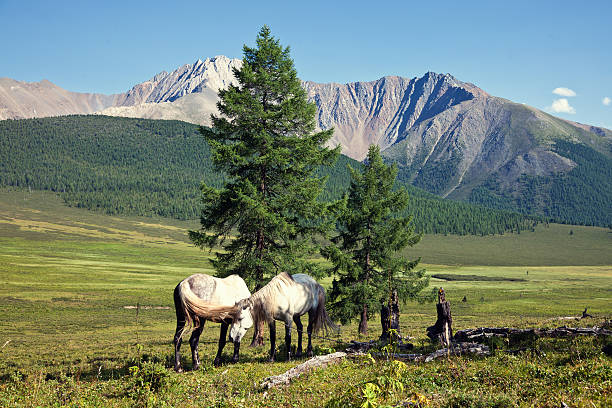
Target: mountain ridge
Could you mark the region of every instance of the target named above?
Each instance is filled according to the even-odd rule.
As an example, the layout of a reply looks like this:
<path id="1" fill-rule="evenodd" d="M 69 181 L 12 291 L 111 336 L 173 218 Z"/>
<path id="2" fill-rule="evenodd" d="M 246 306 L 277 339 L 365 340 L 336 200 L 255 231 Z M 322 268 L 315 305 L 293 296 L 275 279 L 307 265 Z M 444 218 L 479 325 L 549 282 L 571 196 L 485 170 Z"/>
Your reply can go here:
<path id="1" fill-rule="evenodd" d="M 107 95 L 92 93 L 80 93 L 68 91 L 45 79 L 38 82 L 29 82 L 19 81 L 9 78 L 0 78 L 0 120 L 7 119 L 21 119 L 35 117 L 42 117 L 66 115 L 75 113 L 90 114 L 113 105 L 118 98 L 118 94 Z"/>
<path id="2" fill-rule="evenodd" d="M 516 210 L 521 210 L 521 197 L 526 193 L 526 177 L 550 185 L 553 178 L 562 184 L 564 175 L 576 174 L 578 163 L 565 154 L 571 150 L 557 148 L 557 140 L 583 145 L 609 159 L 612 155 L 612 131 L 604 128 L 582 124 L 558 118 L 538 109 L 489 94 L 472 83 L 463 82 L 451 75 L 429 72 L 420 77 L 385 76 L 377 80 L 344 84 L 302 81 L 307 97 L 317 105 L 316 123 L 318 129 L 335 128 L 330 144 L 341 144 L 344 154 L 361 161 L 371 143 L 381 145 L 385 159 L 398 165 L 400 178 L 439 196 L 489 205 L 503 205 L 491 197 L 502 197 L 513 202 Z M 240 67 L 241 60 L 218 56 L 182 66 L 169 73 L 164 71 L 120 94 L 105 96 L 61 92 L 48 83 L 39 86 L 55 90 L 50 101 L 42 105 L 47 109 L 59 100 L 62 113 L 90 113 L 95 107 L 104 106 L 96 114 L 157 119 L 174 119 L 210 126 L 210 114 L 217 114 L 218 90 L 227 87 L 233 80 L 232 69 Z M 530 214 L 546 216 L 545 198 L 522 210 Z M 8 92 L 0 81 L 0 116 L 3 108 L 2 96 Z M 606 186 L 612 182 L 597 176 Z M 74 108 L 84 112 L 67 112 Z"/>

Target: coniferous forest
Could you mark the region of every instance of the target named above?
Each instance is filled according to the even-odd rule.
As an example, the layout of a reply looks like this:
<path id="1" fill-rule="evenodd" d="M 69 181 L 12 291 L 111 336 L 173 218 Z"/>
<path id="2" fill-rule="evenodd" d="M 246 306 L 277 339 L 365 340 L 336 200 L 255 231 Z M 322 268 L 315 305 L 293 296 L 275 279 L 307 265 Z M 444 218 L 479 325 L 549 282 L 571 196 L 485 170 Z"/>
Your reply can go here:
<path id="1" fill-rule="evenodd" d="M 10 186 L 57 192 L 68 205 L 115 214 L 173 217 L 179 219 L 197 219 L 201 208 L 199 186 L 203 183 L 219 187 L 226 176 L 213 170 L 209 147 L 195 125 L 183 122 L 98 116 L 93 115 L 0 121 L 0 186 Z M 488 235 L 530 230 L 543 219 L 504 210 L 496 210 L 470 204 L 442 199 L 404 182 L 410 198 L 405 214 L 411 214 L 416 231 L 427 233 Z M 351 177 L 347 165 L 357 169 L 362 164 L 345 156 L 341 155 L 334 166 L 319 168 L 319 174 L 329 176 L 321 199 L 328 200 L 340 198 L 348 189 Z"/>
<path id="2" fill-rule="evenodd" d="M 577 165 L 570 172 L 545 176 L 531 176 L 523 174 L 519 180 L 518 187 L 512 192 L 505 191 L 500 188 L 501 184 L 495 174 L 482 185 L 473 190 L 469 198 L 470 202 L 491 207 L 502 208 L 527 214 L 540 216 L 561 223 L 608 227 L 612 229 L 612 183 L 612 159 L 588 146 L 560 139 L 556 139 L 553 149 L 555 152 L 572 160 Z"/>

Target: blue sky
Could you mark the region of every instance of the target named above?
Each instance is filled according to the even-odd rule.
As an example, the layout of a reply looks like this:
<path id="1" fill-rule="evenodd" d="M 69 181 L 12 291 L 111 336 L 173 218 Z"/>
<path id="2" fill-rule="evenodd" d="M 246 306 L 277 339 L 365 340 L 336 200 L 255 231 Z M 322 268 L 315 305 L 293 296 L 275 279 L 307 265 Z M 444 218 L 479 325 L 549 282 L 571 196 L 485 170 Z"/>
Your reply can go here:
<path id="1" fill-rule="evenodd" d="M 0 0 L 0 76 L 25 81 L 49 80 L 70 91 L 112 93 L 123 92 L 163 70 L 169 71 L 198 59 L 220 55 L 242 57 L 242 44 L 252 45 L 260 27 L 266 23 L 283 45 L 290 45 L 300 78 L 319 82 L 346 82 L 375 80 L 385 75 L 420 76 L 429 71 L 451 74 L 461 80 L 474 83 L 491 94 L 536 107 L 570 120 L 612 128 L 612 1 L 543 1 L 441 1 L 435 2 L 385 1 L 247 1 L 180 1 L 54 1 Z"/>

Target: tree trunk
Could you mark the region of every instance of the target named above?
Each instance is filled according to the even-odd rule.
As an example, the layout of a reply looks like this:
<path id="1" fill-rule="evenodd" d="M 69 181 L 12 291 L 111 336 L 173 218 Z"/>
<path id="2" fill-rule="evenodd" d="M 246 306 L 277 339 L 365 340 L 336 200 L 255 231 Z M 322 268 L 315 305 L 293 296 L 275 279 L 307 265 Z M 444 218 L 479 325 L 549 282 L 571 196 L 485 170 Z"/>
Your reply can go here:
<path id="1" fill-rule="evenodd" d="M 257 347 L 264 346 L 264 342 L 263 333 L 265 325 L 265 321 L 261 320 L 256 326 L 255 324 L 254 331 L 252 341 L 249 347 Z M 261 280 L 263 280 L 263 277 L 260 278 L 258 274 L 258 279 L 259 281 L 256 286 L 256 291 L 262 287 Z"/>
<path id="2" fill-rule="evenodd" d="M 366 243 L 366 248 L 367 248 L 364 272 L 364 279 L 367 285 L 369 279 L 370 255 L 370 244 L 371 240 L 369 235 L 370 231 L 370 226 L 368 221 L 368 235 Z M 363 303 L 360 322 L 358 330 L 359 330 L 359 334 L 367 335 L 367 305 Z"/>
<path id="3" fill-rule="evenodd" d="M 438 293 L 439 300 L 437 305 L 437 320 L 435 324 L 427 328 L 427 336 L 433 341 L 439 341 L 448 346 L 453 338 L 452 329 L 452 319 L 449 302 L 445 300 L 445 292 L 441 287 Z"/>
<path id="4" fill-rule="evenodd" d="M 259 263 L 257 267 L 256 276 L 257 283 L 256 284 L 256 291 L 260 289 L 263 285 L 263 271 L 261 265 L 265 248 L 265 235 L 262 227 L 260 225 L 260 229 L 257 231 L 256 248 L 258 252 L 258 259 Z M 249 347 L 259 347 L 264 345 L 263 333 L 265 325 L 265 321 L 260 321 L 255 326 L 252 341 Z M 264 165 L 260 169 L 261 178 L 260 189 L 264 205 L 266 202 L 266 175 L 267 173 Z M 264 94 L 264 110 L 265 108 L 265 100 L 266 96 Z"/>
<path id="5" fill-rule="evenodd" d="M 386 342 L 390 340 L 390 330 L 395 330 L 392 340 L 396 341 L 399 337 L 399 307 L 397 291 L 393 289 L 391 296 L 387 305 L 382 304 L 381 311 L 381 319 L 382 333 L 379 340 Z"/>
<path id="6" fill-rule="evenodd" d="M 368 330 L 367 323 L 367 305 L 363 304 L 361 315 L 361 318 L 359 326 L 359 334 L 366 335 L 367 335 L 367 328 Z"/>

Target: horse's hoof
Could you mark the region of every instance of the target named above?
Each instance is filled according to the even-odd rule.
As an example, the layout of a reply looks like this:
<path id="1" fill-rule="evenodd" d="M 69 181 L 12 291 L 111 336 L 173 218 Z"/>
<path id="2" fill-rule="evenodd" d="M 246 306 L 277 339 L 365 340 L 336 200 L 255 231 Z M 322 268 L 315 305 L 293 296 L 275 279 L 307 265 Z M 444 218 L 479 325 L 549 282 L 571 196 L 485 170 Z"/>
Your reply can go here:
<path id="1" fill-rule="evenodd" d="M 275 362 L 275 357 L 271 356 L 273 357 L 269 357 L 268 360 L 268 362 L 273 363 Z"/>
<path id="2" fill-rule="evenodd" d="M 216 368 L 217 367 L 221 365 L 221 359 L 219 358 L 215 358 L 213 362 L 213 364 Z"/>
<path id="3" fill-rule="evenodd" d="M 234 357 L 231 359 L 231 363 L 234 364 L 238 363 L 239 359 L 238 357 Z"/>
<path id="4" fill-rule="evenodd" d="M 192 369 L 192 371 L 196 371 L 200 368 L 200 364 L 195 364 Z"/>
<path id="5" fill-rule="evenodd" d="M 301 358 L 302 356 L 302 352 L 300 351 L 298 352 L 296 352 L 295 355 L 296 358 Z"/>
<path id="6" fill-rule="evenodd" d="M 308 350 L 306 354 L 306 356 L 310 358 L 313 357 L 313 352 L 312 350 Z"/>
<path id="7" fill-rule="evenodd" d="M 175 367 L 175 372 L 179 373 L 183 373 L 183 371 L 184 371 L 182 367 L 178 366 L 180 367 Z"/>

